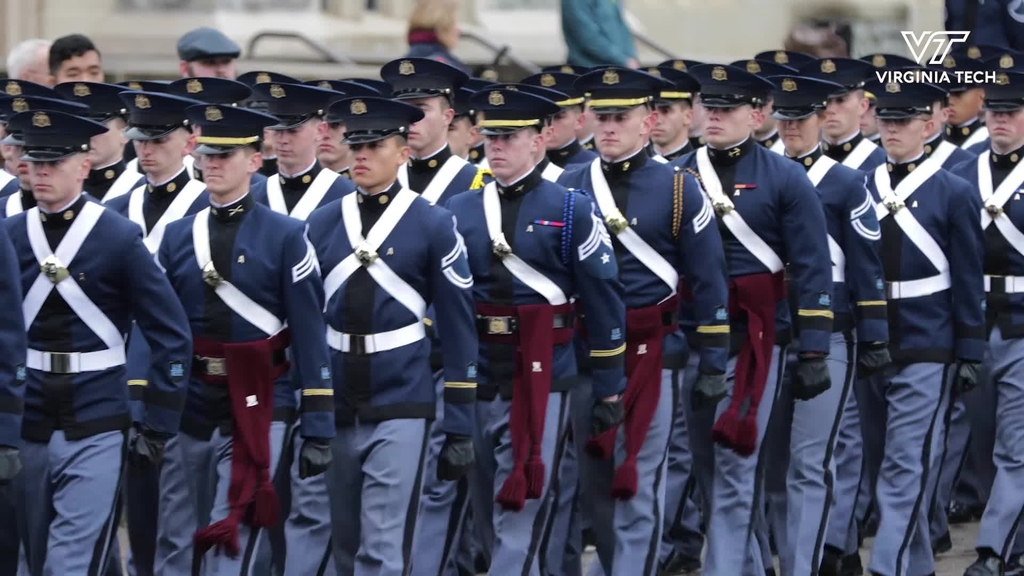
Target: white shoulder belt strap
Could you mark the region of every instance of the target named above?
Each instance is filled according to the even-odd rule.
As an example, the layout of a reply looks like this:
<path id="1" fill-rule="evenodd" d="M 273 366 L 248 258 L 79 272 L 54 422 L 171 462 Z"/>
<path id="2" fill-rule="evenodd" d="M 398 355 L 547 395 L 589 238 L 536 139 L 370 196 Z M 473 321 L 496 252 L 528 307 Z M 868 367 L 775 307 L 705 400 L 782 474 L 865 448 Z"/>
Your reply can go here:
<path id="1" fill-rule="evenodd" d="M 23 314 L 26 327 L 31 327 L 50 293 L 55 288 L 71 309 L 94 334 L 102 340 L 107 349 L 95 352 L 79 353 L 74 356 L 76 364 L 67 372 L 91 371 L 102 370 L 125 363 L 124 337 L 113 323 L 88 297 L 67 269 L 104 212 L 105 208 L 93 202 L 86 202 L 81 211 L 54 252 L 51 251 L 42 226 L 38 207 L 30 209 L 27 214 L 27 230 L 29 242 L 34 255 L 40 266 L 40 271 L 26 295 L 23 304 Z M 27 364 L 30 368 L 49 371 L 52 367 L 50 361 L 54 353 L 30 350 Z"/>
<path id="2" fill-rule="evenodd" d="M 7 197 L 5 205 L 5 212 L 7 218 L 23 212 L 22 197 L 23 191 L 19 190 Z"/>
<path id="3" fill-rule="evenodd" d="M 445 163 L 437 172 L 425 190 L 421 191 L 413 191 L 418 193 L 432 204 L 436 204 L 461 169 L 469 163 L 460 157 L 453 154 L 447 159 Z M 408 163 L 400 167 L 398 175 L 398 179 L 403 188 L 409 189 Z"/>
<path id="4" fill-rule="evenodd" d="M 561 176 L 564 171 L 564 169 L 549 161 L 548 164 L 542 172 L 542 179 L 552 182 L 556 182 L 559 177 Z"/>
<path id="5" fill-rule="evenodd" d="M 668 164 L 669 162 L 670 161 L 663 156 L 659 154 L 656 154 L 651 157 L 651 159 L 658 163 L 663 164 Z"/>
<path id="6" fill-rule="evenodd" d="M 773 274 L 783 270 L 784 265 L 781 259 L 768 244 L 753 231 L 736 209 L 730 198 L 725 195 L 721 183 L 710 161 L 707 146 L 699 148 L 696 155 L 698 171 L 704 184 L 705 192 L 722 221 L 729 229 L 739 242 Z"/>
<path id="7" fill-rule="evenodd" d="M 104 196 L 102 202 L 106 203 L 113 199 L 124 195 L 132 191 L 134 185 L 141 178 L 141 174 L 137 170 L 133 169 L 133 165 L 129 164 L 124 171 L 120 174 L 111 187 Z"/>
<path id="8" fill-rule="evenodd" d="M 279 177 L 275 175 L 267 179 L 267 195 L 269 204 L 272 210 L 299 220 L 306 220 L 309 216 L 319 205 L 332 185 L 339 176 L 339 174 L 331 170 L 324 168 L 318 174 L 295 206 L 291 213 L 288 213 Z"/>
<path id="9" fill-rule="evenodd" d="M 601 167 L 601 161 L 598 157 L 591 163 L 590 170 L 591 183 L 597 205 L 607 222 L 614 220 L 626 223 L 626 227 L 617 233 L 617 238 L 624 247 L 646 267 L 668 285 L 671 291 L 670 296 L 675 295 L 679 280 L 679 275 L 673 266 L 647 243 L 636 231 L 632 229 L 615 204 L 614 198 Z M 614 231 L 617 227 L 609 226 L 610 230 Z"/>
<path id="10" fill-rule="evenodd" d="M 770 148 L 771 151 L 781 155 L 784 155 L 785 150 L 785 146 L 781 136 L 779 138 Z"/>
<path id="11" fill-rule="evenodd" d="M 845 282 L 845 255 L 841 247 L 835 239 L 830 235 L 828 235 L 828 243 L 832 268 L 832 278 L 833 282 Z M 813 185 L 817 188 L 824 177 L 838 162 L 822 154 L 807 172 L 808 177 L 811 181 Z"/>
<path id="12" fill-rule="evenodd" d="M 947 141 L 943 140 L 930 155 L 929 159 L 935 159 L 940 165 L 944 165 L 949 158 L 958 148 L 958 147 Z"/>
<path id="13" fill-rule="evenodd" d="M 0 189 L 1 189 L 13 180 L 15 179 L 15 176 L 3 169 L 0 169 Z"/>
<path id="14" fill-rule="evenodd" d="M 552 305 L 560 305 L 568 302 L 566 296 L 556 284 L 532 267 L 511 251 L 511 247 L 506 240 L 502 231 L 501 208 L 496 184 L 492 181 L 483 189 L 483 206 L 488 234 L 495 249 L 503 253 L 502 263 L 514 277 L 542 296 Z"/>
<path id="15" fill-rule="evenodd" d="M 857 170 L 878 147 L 877 145 L 864 137 L 843 161 L 843 165 Z"/>
<path id="16" fill-rule="evenodd" d="M 215 293 L 232 311 L 269 336 L 273 336 L 285 327 L 284 323 L 229 282 L 223 279 L 216 270 L 212 261 L 209 231 L 209 220 L 210 208 L 207 207 L 195 215 L 192 231 L 193 247 L 197 264 L 202 272 L 205 281 L 214 286 Z"/>
<path id="17" fill-rule="evenodd" d="M 977 160 L 978 166 L 978 186 L 984 205 L 981 211 L 981 224 L 984 229 L 994 223 L 999 231 L 1018 252 L 1024 255 L 1024 236 L 1002 209 L 1005 204 L 1024 184 L 1024 163 L 1018 163 L 997 189 L 993 190 L 993 184 L 990 161 L 991 151 L 984 151 Z"/>
<path id="18" fill-rule="evenodd" d="M 191 179 L 177 195 L 155 224 L 152 230 L 147 230 L 143 210 L 146 192 L 145 185 L 140 186 L 133 190 L 129 199 L 128 214 L 129 218 L 143 229 L 144 243 L 151 254 L 155 254 L 159 248 L 167 225 L 184 217 L 189 209 L 200 196 L 206 188 L 203 182 Z"/>
<path id="19" fill-rule="evenodd" d="M 988 127 L 982 126 L 973 133 L 971 135 L 960 147 L 964 149 L 967 149 L 986 140 L 989 136 L 989 132 Z"/>

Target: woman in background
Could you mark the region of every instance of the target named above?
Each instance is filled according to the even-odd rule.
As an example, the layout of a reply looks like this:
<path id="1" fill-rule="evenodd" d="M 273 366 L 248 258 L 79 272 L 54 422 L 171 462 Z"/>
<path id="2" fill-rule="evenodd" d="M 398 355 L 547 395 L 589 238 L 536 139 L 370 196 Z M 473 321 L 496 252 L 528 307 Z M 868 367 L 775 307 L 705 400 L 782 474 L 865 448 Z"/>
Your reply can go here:
<path id="1" fill-rule="evenodd" d="M 461 8 L 458 0 L 417 0 L 410 15 L 408 35 L 409 50 L 405 56 L 435 59 L 456 67 L 471 75 L 471 70 L 451 53 L 459 39 L 459 30 L 456 18 Z"/>

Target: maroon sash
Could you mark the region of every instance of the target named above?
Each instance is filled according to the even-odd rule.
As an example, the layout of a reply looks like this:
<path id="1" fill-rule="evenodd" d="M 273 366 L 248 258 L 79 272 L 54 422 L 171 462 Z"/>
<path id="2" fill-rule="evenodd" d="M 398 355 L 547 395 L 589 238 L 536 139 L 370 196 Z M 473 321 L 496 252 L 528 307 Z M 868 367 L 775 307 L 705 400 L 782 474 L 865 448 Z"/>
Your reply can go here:
<path id="1" fill-rule="evenodd" d="M 271 481 L 269 435 L 273 414 L 274 382 L 289 370 L 288 361 L 274 367 L 272 360 L 273 352 L 286 349 L 290 341 L 288 329 L 264 340 L 240 343 L 224 343 L 203 338 L 193 338 L 194 355 L 224 360 L 226 375 L 195 374 L 197 378 L 209 384 L 227 386 L 233 423 L 231 476 L 228 495 L 230 511 L 226 518 L 200 530 L 194 535 L 195 553 L 201 556 L 212 548 L 224 549 L 232 558 L 239 554 L 238 535 L 239 525 L 243 520 L 255 527 L 269 527 L 276 524 L 279 516 L 279 502 Z M 246 518 L 251 505 L 251 515 Z"/>
<path id="2" fill-rule="evenodd" d="M 553 306 L 548 304 L 513 306 L 497 306 L 477 303 L 476 310 L 479 315 L 517 318 L 519 328 L 511 334 L 478 334 L 481 342 L 516 345 L 516 349 L 509 428 L 513 455 L 513 469 L 495 499 L 505 509 L 519 511 L 524 507 L 526 498 L 536 499 L 542 495 L 545 475 L 544 463 L 541 456 L 548 398 L 551 385 L 554 346 L 569 343 L 573 337 L 572 327 L 554 329 L 555 314 L 572 314 L 572 304 Z"/>

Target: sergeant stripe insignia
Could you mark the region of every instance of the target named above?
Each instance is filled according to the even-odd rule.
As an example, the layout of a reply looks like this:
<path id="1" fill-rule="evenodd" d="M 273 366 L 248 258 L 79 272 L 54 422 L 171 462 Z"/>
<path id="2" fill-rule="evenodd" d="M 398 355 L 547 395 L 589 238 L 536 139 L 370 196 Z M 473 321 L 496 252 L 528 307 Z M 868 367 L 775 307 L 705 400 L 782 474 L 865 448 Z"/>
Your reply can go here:
<path id="1" fill-rule="evenodd" d="M 584 261 L 595 252 L 603 245 L 610 250 L 613 249 L 610 236 L 603 222 L 598 216 L 596 212 L 596 206 L 592 206 L 592 212 L 591 216 L 592 222 L 592 228 L 590 234 L 584 242 L 582 242 L 578 248 L 579 261 Z"/>
<path id="2" fill-rule="evenodd" d="M 456 243 L 452 250 L 448 254 L 442 258 L 441 263 L 442 272 L 446 279 L 459 289 L 469 289 L 473 287 L 474 281 L 468 265 L 468 251 L 464 243 L 464 239 L 457 229 L 457 221 L 453 215 L 453 227 Z M 461 273 L 454 268 L 461 264 Z"/>
<path id="3" fill-rule="evenodd" d="M 868 215 L 874 210 L 874 204 L 869 193 L 865 187 L 865 201 L 858 207 L 851 211 L 850 217 L 852 226 L 858 234 L 868 240 L 877 241 L 881 240 L 881 233 L 880 228 L 877 224 L 874 230 L 864 223 L 863 218 Z"/>
<path id="4" fill-rule="evenodd" d="M 292 278 L 293 284 L 297 284 L 308 276 L 315 270 L 319 273 L 320 269 L 314 248 L 308 239 L 304 237 L 307 248 L 307 252 L 301 261 L 292 268 Z"/>
<path id="5" fill-rule="evenodd" d="M 693 220 L 693 227 L 695 235 L 700 233 L 714 218 L 714 211 L 710 203 L 702 195 L 703 205 L 701 210 Z"/>

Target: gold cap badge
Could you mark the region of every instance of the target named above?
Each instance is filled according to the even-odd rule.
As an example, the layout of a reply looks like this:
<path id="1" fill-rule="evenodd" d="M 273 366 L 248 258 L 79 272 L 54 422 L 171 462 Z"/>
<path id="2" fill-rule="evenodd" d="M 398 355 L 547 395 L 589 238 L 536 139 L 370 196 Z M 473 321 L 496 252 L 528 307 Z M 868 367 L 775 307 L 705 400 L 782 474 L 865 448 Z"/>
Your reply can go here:
<path id="1" fill-rule="evenodd" d="M 492 91 L 488 97 L 488 103 L 492 106 L 503 106 L 505 103 L 504 97 L 502 93 L 497 91 Z"/>
<path id="2" fill-rule="evenodd" d="M 324 80 L 318 83 L 318 87 L 324 89 L 331 89 L 333 88 L 329 81 Z"/>
<path id="3" fill-rule="evenodd" d="M 400 75 L 411 75 L 415 74 L 415 69 L 414 65 L 411 61 L 407 60 L 402 60 L 399 65 L 399 71 L 398 69 Z"/>
<path id="4" fill-rule="evenodd" d="M 550 74 L 543 74 L 540 79 L 540 84 L 545 87 L 550 87 L 556 85 L 556 81 L 554 77 Z"/>
<path id="5" fill-rule="evenodd" d="M 76 97 L 84 97 L 88 96 L 92 93 L 89 88 L 86 84 L 80 83 L 74 84 L 73 93 Z"/>
<path id="6" fill-rule="evenodd" d="M 887 83 L 885 88 L 887 93 L 901 93 L 901 88 L 899 83 L 892 82 Z"/>
<path id="7" fill-rule="evenodd" d="M 711 78 L 716 81 L 722 82 L 727 80 L 728 76 L 726 71 L 723 67 L 717 66 L 712 71 Z"/>
<path id="8" fill-rule="evenodd" d="M 788 64 L 789 60 L 788 56 L 785 51 L 776 51 L 774 57 L 774 61 L 779 64 Z"/>
<path id="9" fill-rule="evenodd" d="M 147 96 L 141 95 L 136 95 L 134 102 L 136 107 L 140 109 L 147 109 L 151 107 L 150 101 Z"/>
<path id="10" fill-rule="evenodd" d="M 567 73 L 571 74 L 574 73 L 574 69 L 570 65 L 566 65 L 561 67 L 561 69 L 560 69 L 562 73 Z"/>
<path id="11" fill-rule="evenodd" d="M 282 98 L 286 96 L 284 88 L 277 84 L 271 86 L 269 92 L 272 98 Z"/>
<path id="12" fill-rule="evenodd" d="M 1005 69 L 1014 67 L 1014 61 L 1013 57 L 1009 54 L 1004 54 L 999 61 L 999 67 Z"/>
<path id="13" fill-rule="evenodd" d="M 608 85 L 613 85 L 618 84 L 620 80 L 619 76 L 617 72 L 613 70 L 606 70 L 603 75 L 602 80 L 603 84 Z"/>
<path id="14" fill-rule="evenodd" d="M 996 83 L 999 85 L 1008 85 L 1010 82 L 1008 75 L 1004 72 L 999 72 L 996 77 Z"/>
<path id="15" fill-rule="evenodd" d="M 20 85 L 14 81 L 9 81 L 5 87 L 5 94 L 12 96 L 18 96 L 22 94 L 22 90 Z"/>
<path id="16" fill-rule="evenodd" d="M 673 63 L 673 67 L 674 69 L 682 71 L 686 71 L 687 69 L 686 63 L 681 60 L 675 60 Z"/>
<path id="17" fill-rule="evenodd" d="M 884 55 L 880 54 L 875 54 L 872 59 L 872 64 L 876 67 L 886 67 L 886 59 Z"/>
<path id="18" fill-rule="evenodd" d="M 218 108 L 214 106 L 206 107 L 205 114 L 205 118 L 207 121 L 214 122 L 219 121 L 223 119 L 222 111 Z"/>
<path id="19" fill-rule="evenodd" d="M 662 76 L 661 71 L 656 67 L 653 67 L 645 69 L 646 72 L 650 74 L 658 77 Z"/>
<path id="20" fill-rule="evenodd" d="M 129 82 L 127 86 L 132 90 L 142 90 L 142 86 L 141 83 L 134 81 L 130 82 Z"/>
<path id="21" fill-rule="evenodd" d="M 836 66 L 833 60 L 829 59 L 825 59 L 827 60 L 823 60 L 820 66 L 821 72 L 828 74 L 834 73 L 836 70 Z"/>
<path id="22" fill-rule="evenodd" d="M 186 89 L 188 93 L 199 93 L 203 91 L 203 87 L 201 81 L 197 79 L 190 79 L 186 85 Z"/>
<path id="23" fill-rule="evenodd" d="M 12 102 L 12 111 L 17 112 L 23 112 L 29 110 L 28 103 L 22 98 L 15 98 Z"/>
<path id="24" fill-rule="evenodd" d="M 47 113 L 43 112 L 37 112 L 33 115 L 32 122 L 33 126 L 40 128 L 46 128 L 51 126 L 51 121 Z"/>
<path id="25" fill-rule="evenodd" d="M 761 67 L 759 63 L 755 60 L 749 60 L 746 65 L 746 69 L 748 72 L 756 74 L 761 72 Z"/>
<path id="26" fill-rule="evenodd" d="M 969 58 L 973 59 L 977 59 L 981 58 L 981 53 L 980 49 L 976 46 L 971 46 L 968 50 L 967 54 Z"/>
<path id="27" fill-rule="evenodd" d="M 350 107 L 350 112 L 355 115 L 361 115 L 367 113 L 367 107 L 365 103 L 361 100 L 358 99 L 351 102 Z"/>
<path id="28" fill-rule="evenodd" d="M 781 87 L 784 92 L 791 92 L 797 90 L 797 84 L 794 80 L 790 78 L 786 78 L 781 82 Z"/>
<path id="29" fill-rule="evenodd" d="M 271 81 L 271 78 L 269 74 L 265 72 L 261 72 L 256 75 L 255 82 L 257 84 L 263 83 L 267 83 Z"/>

